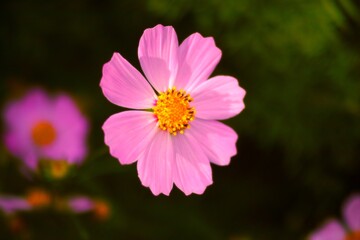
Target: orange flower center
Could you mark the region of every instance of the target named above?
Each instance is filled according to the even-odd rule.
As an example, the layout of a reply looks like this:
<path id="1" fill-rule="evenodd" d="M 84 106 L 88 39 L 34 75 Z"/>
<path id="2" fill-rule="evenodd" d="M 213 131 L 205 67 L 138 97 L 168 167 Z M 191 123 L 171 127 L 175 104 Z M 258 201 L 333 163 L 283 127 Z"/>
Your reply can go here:
<path id="1" fill-rule="evenodd" d="M 28 194 L 26 198 L 29 204 L 34 207 L 43 207 L 49 205 L 51 201 L 51 198 L 49 194 L 43 190 L 39 189 L 32 189 Z"/>
<path id="2" fill-rule="evenodd" d="M 56 137 L 56 131 L 51 123 L 47 121 L 40 121 L 33 126 L 31 134 L 32 134 L 32 139 L 34 143 L 38 146 L 45 146 L 49 145 L 54 142 L 54 141 Z"/>
<path id="3" fill-rule="evenodd" d="M 178 90 L 174 87 L 164 92 L 160 93 L 157 100 L 156 104 L 153 108 L 154 113 L 158 120 L 160 129 L 167 131 L 174 136 L 178 133 L 183 134 L 185 129 L 190 128 L 189 122 L 194 120 L 195 112 L 195 108 L 190 106 L 190 102 L 193 100 L 190 95 L 183 90 Z"/>
<path id="4" fill-rule="evenodd" d="M 344 240 L 360 240 L 360 231 L 354 231 L 356 232 L 352 232 L 347 235 Z"/>
<path id="5" fill-rule="evenodd" d="M 110 209 L 108 204 L 104 201 L 100 200 L 96 200 L 98 201 L 95 201 L 94 210 L 95 217 L 100 220 L 105 220 L 109 217 L 110 213 Z"/>

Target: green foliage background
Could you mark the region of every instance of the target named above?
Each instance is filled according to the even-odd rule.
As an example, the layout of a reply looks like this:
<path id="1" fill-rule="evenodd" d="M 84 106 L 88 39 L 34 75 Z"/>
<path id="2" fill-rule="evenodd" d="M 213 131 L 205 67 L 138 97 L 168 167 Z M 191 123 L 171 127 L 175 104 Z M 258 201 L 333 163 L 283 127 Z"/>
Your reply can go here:
<path id="1" fill-rule="evenodd" d="M 82 192 L 108 199 L 112 206 L 112 216 L 107 223 L 95 223 L 86 216 L 71 216 L 50 212 L 29 213 L 24 217 L 32 232 L 32 239 L 263 239 L 303 239 L 327 218 L 333 216 L 341 218 L 341 204 L 348 195 L 360 190 L 360 3 L 355 0 L 220 0 L 211 0 L 85 1 L 24 1 L 2 1 L 0 9 L 0 102 L 2 106 L 30 87 L 41 86 L 52 92 L 66 91 L 76 99 L 91 123 L 89 142 L 89 155 L 86 164 L 70 177 L 55 185 L 60 193 Z M 137 54 L 138 42 L 143 30 L 159 23 L 175 26 L 180 41 L 194 32 L 213 37 L 224 55 L 214 74 L 234 75 L 247 91 L 246 108 L 240 115 L 227 121 L 239 133 L 238 154 L 228 167 L 213 166 L 214 183 L 203 195 L 186 197 L 175 188 L 170 197 L 154 197 L 138 180 L 135 165 L 121 166 L 109 154 L 103 142 L 102 124 L 109 115 L 123 110 L 107 101 L 99 88 L 102 65 L 109 60 L 113 52 L 119 52 L 139 69 Z M 1 146 L 0 159 L 0 193 L 21 194 L 30 185 L 55 186 L 50 182 L 35 180 L 30 182 L 18 172 L 14 159 Z M 0 239 L 19 239 L 17 235 L 11 234 L 6 227 L 5 218 L 0 218 Z"/>

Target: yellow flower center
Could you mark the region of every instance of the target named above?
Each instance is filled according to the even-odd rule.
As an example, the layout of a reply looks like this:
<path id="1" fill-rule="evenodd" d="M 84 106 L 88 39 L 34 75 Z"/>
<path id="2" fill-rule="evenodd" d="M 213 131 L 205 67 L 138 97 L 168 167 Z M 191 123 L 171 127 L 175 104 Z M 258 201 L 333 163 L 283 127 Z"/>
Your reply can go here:
<path id="1" fill-rule="evenodd" d="M 178 90 L 174 87 L 164 92 L 160 93 L 157 100 L 156 105 L 153 109 L 154 113 L 158 120 L 160 130 L 161 129 L 167 131 L 174 136 L 178 133 L 183 134 L 185 129 L 190 128 L 189 122 L 194 120 L 195 112 L 195 108 L 190 106 L 190 102 L 193 100 L 190 95 L 183 90 Z"/>
<path id="2" fill-rule="evenodd" d="M 354 231 L 356 232 L 352 232 L 348 234 L 345 238 L 345 240 L 360 240 L 360 231 Z"/>
<path id="3" fill-rule="evenodd" d="M 41 147 L 49 145 L 54 142 L 54 141 L 56 137 L 56 131 L 52 124 L 50 122 L 46 121 L 38 121 L 33 127 L 31 133 L 32 139 L 33 141 L 36 145 Z"/>
<path id="4" fill-rule="evenodd" d="M 52 176 L 57 179 L 64 177 L 68 172 L 70 166 L 68 162 L 64 160 L 59 160 L 61 161 L 51 161 L 50 167 Z"/>
<path id="5" fill-rule="evenodd" d="M 39 162 L 39 165 L 41 172 L 50 177 L 54 179 L 60 179 L 66 176 L 69 172 L 71 168 L 71 165 L 65 160 L 52 160 L 44 159 Z"/>

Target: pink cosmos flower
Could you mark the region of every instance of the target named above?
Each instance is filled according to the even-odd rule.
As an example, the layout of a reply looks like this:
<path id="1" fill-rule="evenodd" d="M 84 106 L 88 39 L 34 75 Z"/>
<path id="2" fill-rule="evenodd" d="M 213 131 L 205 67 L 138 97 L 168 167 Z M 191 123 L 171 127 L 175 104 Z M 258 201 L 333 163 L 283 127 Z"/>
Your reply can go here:
<path id="1" fill-rule="evenodd" d="M 324 225 L 310 235 L 309 240 L 360 240 L 360 194 L 356 194 L 349 197 L 345 203 L 343 209 L 343 217 L 347 226 L 345 228 L 339 221 L 335 219 L 331 219 L 327 221 Z"/>
<path id="2" fill-rule="evenodd" d="M 236 146 L 237 136 L 236 132 L 229 127 L 218 121 L 232 117 L 240 113 L 244 107 L 243 99 L 246 93 L 239 85 L 237 80 L 230 76 L 218 76 L 208 79 L 221 58 L 221 51 L 216 46 L 212 37 L 204 37 L 198 33 L 192 34 L 179 45 L 175 30 L 170 26 L 157 25 L 153 28 L 145 30 L 140 40 L 138 54 L 141 66 L 146 78 L 118 53 L 114 53 L 112 59 L 103 66 L 103 75 L 100 85 L 104 94 L 109 101 L 122 107 L 136 109 L 122 112 L 114 115 L 107 119 L 103 126 L 105 137 L 105 143 L 109 146 L 111 155 L 119 159 L 121 164 L 130 164 L 136 161 L 139 178 L 144 186 L 149 187 L 154 195 L 162 194 L 169 195 L 174 184 L 187 195 L 192 193 L 201 194 L 212 182 L 212 173 L 210 162 L 220 165 L 228 165 L 231 157 L 237 154 Z"/>
<path id="3" fill-rule="evenodd" d="M 86 153 L 86 145 L 85 141 L 88 128 L 87 121 L 79 111 L 72 99 L 66 95 L 59 95 L 53 98 L 46 95 L 41 89 L 36 89 L 31 91 L 21 99 L 10 103 L 6 106 L 4 111 L 5 129 L 5 145 L 12 154 L 22 159 L 27 167 L 34 170 L 38 167 L 38 163 L 40 159 L 49 160 L 66 161 L 70 163 L 80 163 L 83 159 Z"/>
<path id="4" fill-rule="evenodd" d="M 20 211 L 24 211 L 29 210 L 32 208 L 31 206 L 25 198 L 18 197 L 12 196 L 0 196 L 0 210 L 7 214 L 11 214 Z"/>

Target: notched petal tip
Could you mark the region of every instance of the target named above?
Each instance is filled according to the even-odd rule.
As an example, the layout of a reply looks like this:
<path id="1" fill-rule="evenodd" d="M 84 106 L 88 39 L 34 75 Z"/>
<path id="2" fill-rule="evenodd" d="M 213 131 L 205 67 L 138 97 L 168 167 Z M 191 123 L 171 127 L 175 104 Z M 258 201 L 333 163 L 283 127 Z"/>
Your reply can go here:
<path id="1" fill-rule="evenodd" d="M 157 91 L 165 91 L 171 84 L 177 72 L 178 64 L 178 41 L 175 29 L 171 26 L 164 26 L 160 24 L 152 28 L 149 28 L 145 30 L 140 39 L 138 49 L 138 56 L 142 70 L 148 80 Z"/>
<path id="2" fill-rule="evenodd" d="M 146 33 L 158 31 L 168 31 L 175 32 L 175 30 L 173 26 L 169 25 L 158 24 L 153 27 L 148 28 L 144 30 L 144 33 Z"/>
<path id="3" fill-rule="evenodd" d="M 222 54 L 220 49 L 216 46 L 215 41 L 213 37 L 204 37 L 199 33 L 194 33 L 185 39 L 181 44 L 179 48 L 179 67 L 177 75 L 175 82 L 175 85 L 186 90 L 190 92 L 200 84 L 208 79 L 211 74 L 220 60 Z"/>
<path id="4" fill-rule="evenodd" d="M 143 185 L 143 186 L 148 187 L 154 196 L 160 196 L 162 194 L 166 196 L 169 196 L 171 191 L 172 191 L 172 187 L 168 190 L 164 190 L 166 191 L 162 190 L 162 191 L 157 189 L 155 189 L 151 186 L 147 186 Z"/>

